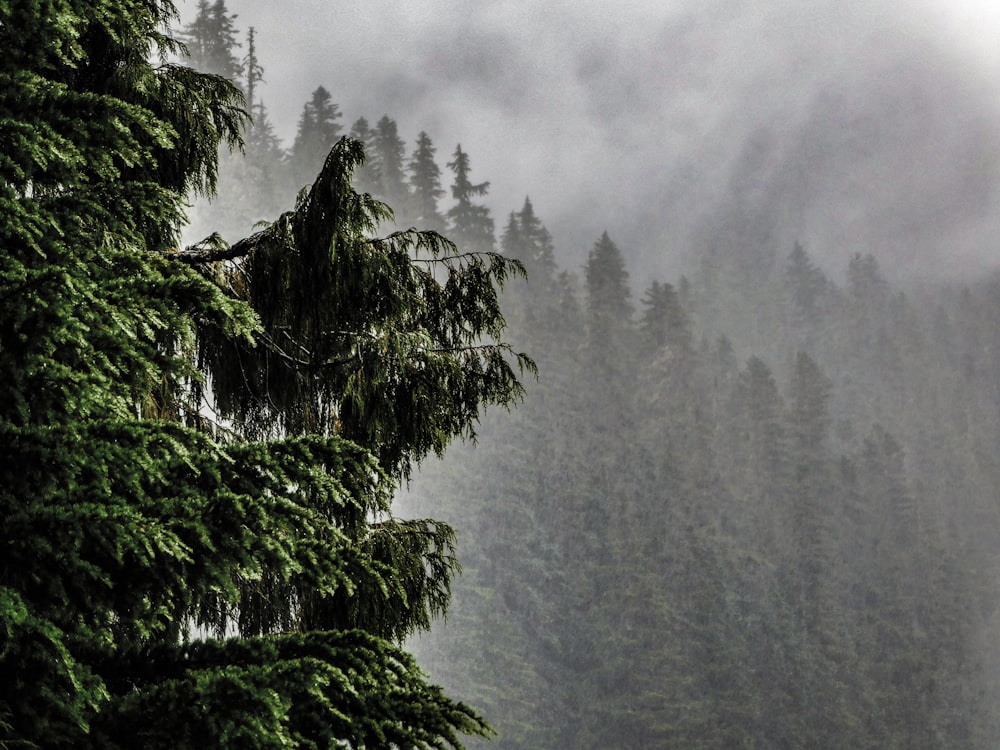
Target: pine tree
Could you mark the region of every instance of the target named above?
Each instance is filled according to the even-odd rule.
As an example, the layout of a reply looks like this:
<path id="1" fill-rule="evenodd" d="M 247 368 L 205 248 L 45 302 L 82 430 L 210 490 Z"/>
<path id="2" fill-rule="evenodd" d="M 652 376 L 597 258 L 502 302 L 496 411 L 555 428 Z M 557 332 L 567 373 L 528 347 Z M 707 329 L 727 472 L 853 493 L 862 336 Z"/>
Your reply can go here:
<path id="1" fill-rule="evenodd" d="M 828 302 L 827 298 L 830 292 L 830 284 L 823 273 L 815 264 L 800 244 L 796 243 L 788 258 L 785 273 L 785 282 L 789 304 L 789 321 L 791 332 L 799 338 L 802 345 L 811 346 L 815 344 Z"/>
<path id="2" fill-rule="evenodd" d="M 366 118 L 360 117 L 352 125 L 349 135 L 351 139 L 362 144 L 365 152 L 365 162 L 355 171 L 354 182 L 355 187 L 359 192 L 368 193 L 377 193 L 379 184 L 378 179 L 378 166 L 375 154 L 374 140 L 375 135 Z"/>
<path id="3" fill-rule="evenodd" d="M 234 22 L 238 15 L 229 13 L 224 0 L 217 0 L 210 5 L 208 0 L 199 0 L 197 15 L 193 21 L 185 27 L 180 36 L 188 51 L 190 65 L 197 70 L 222 76 L 235 83 L 239 81 L 244 70 L 244 64 L 237 56 L 235 51 L 240 45 L 236 40 L 237 36 Z"/>
<path id="4" fill-rule="evenodd" d="M 475 184 L 470 181 L 469 174 L 471 170 L 468 154 L 458 144 L 452 159 L 446 166 L 455 174 L 451 192 L 456 203 L 446 214 L 449 224 L 450 235 L 460 248 L 470 251 L 492 251 L 495 245 L 494 226 L 488 207 L 473 203 L 474 197 L 486 195 L 489 188 L 489 182 Z"/>
<path id="5" fill-rule="evenodd" d="M 248 55 L 243 59 L 245 76 L 242 83 L 247 95 L 247 110 L 251 116 L 244 135 L 245 144 L 243 150 L 221 149 L 219 159 L 219 192 L 209 200 L 196 201 L 192 212 L 191 233 L 197 237 L 199 230 L 214 231 L 227 238 L 240 237 L 256 228 L 258 223 L 281 212 L 286 204 L 287 196 L 297 188 L 289 178 L 286 152 L 275 132 L 266 108 L 259 96 L 263 75 L 263 67 L 256 53 L 256 32 L 252 27 L 248 33 Z"/>
<path id="6" fill-rule="evenodd" d="M 642 341 L 652 357 L 660 356 L 665 349 L 671 356 L 680 357 L 693 353 L 691 325 L 687 314 L 680 302 L 679 295 L 672 285 L 654 281 L 649 288 L 643 301 L 644 310 L 641 321 Z"/>
<path id="7" fill-rule="evenodd" d="M 509 254 L 523 262 L 528 273 L 530 281 L 538 288 L 547 291 L 554 281 L 556 269 L 552 237 L 535 213 L 530 198 L 526 197 L 520 212 L 515 215 L 518 224 L 516 245 L 512 244 L 512 248 Z"/>
<path id="8" fill-rule="evenodd" d="M 438 202 L 445 192 L 441 185 L 441 171 L 435 160 L 436 149 L 431 139 L 426 132 L 422 131 L 418 136 L 416 146 L 407 167 L 409 174 L 409 183 L 413 198 L 411 211 L 417 224 L 430 230 L 444 231 L 445 221 L 438 208 Z"/>
<path id="9" fill-rule="evenodd" d="M 338 140 L 342 130 L 339 120 L 341 115 L 338 105 L 333 102 L 330 92 L 322 86 L 318 86 L 313 92 L 309 101 L 304 106 L 299 120 L 295 139 L 290 153 L 290 164 L 296 185 L 301 185 L 310 179 L 315 172 L 315 165 L 322 163 L 326 155 Z"/>
<path id="10" fill-rule="evenodd" d="M 605 231 L 595 244 L 589 255 L 585 271 L 588 305 L 590 316 L 591 335 L 598 347 L 611 343 L 613 333 L 631 316 L 630 294 L 628 283 L 628 274 L 621 251 Z"/>
<path id="11" fill-rule="evenodd" d="M 720 427 L 719 465 L 725 470 L 727 483 L 742 505 L 756 508 L 757 512 L 744 520 L 749 525 L 742 531 L 765 556 L 772 558 L 780 554 L 782 548 L 775 540 L 786 540 L 786 530 L 774 522 L 783 517 L 783 509 L 787 507 L 788 465 L 787 432 L 784 419 L 785 406 L 770 368 L 758 357 L 752 356 L 734 382 L 728 413 Z"/>
<path id="12" fill-rule="evenodd" d="M 0 159 L 0 475 L 0 745 L 55 747 L 440 747 L 459 744 L 459 733 L 486 733 L 482 719 L 429 683 L 397 642 L 445 608 L 454 561 L 452 529 L 433 520 L 398 520 L 389 509 L 395 482 L 429 451 L 441 452 L 453 437 L 472 434 L 481 405 L 512 402 L 521 392 L 515 365 L 531 365 L 504 345 L 495 287 L 519 268 L 500 256 L 461 256 L 440 236 L 412 231 L 377 240 L 370 233 L 389 208 L 350 189 L 352 171 L 363 158 L 360 144 L 341 140 L 296 206 L 262 231 L 231 246 L 213 238 L 181 251 L 175 248 L 188 192 L 214 190 L 220 138 L 237 146 L 245 119 L 236 85 L 174 65 L 151 62 L 178 49 L 163 29 L 175 16 L 170 3 L 128 2 L 43 13 L 37 3 L 0 7 L 4 154 Z"/>
<path id="13" fill-rule="evenodd" d="M 256 31 L 252 26 L 248 29 L 247 38 L 247 54 L 242 61 L 243 69 L 246 75 L 246 83 L 245 87 L 247 106 L 253 116 L 257 108 L 256 94 L 257 84 L 263 82 L 263 67 L 260 63 L 256 53 Z M 255 116 L 252 123 L 257 123 Z"/>
<path id="14" fill-rule="evenodd" d="M 378 188 L 374 193 L 381 199 L 398 208 L 402 213 L 399 218 L 403 218 L 409 206 L 410 198 L 406 183 L 404 171 L 405 144 L 399 136 L 396 122 L 385 114 L 377 123 L 373 133 L 371 158 L 376 166 L 378 179 Z"/>

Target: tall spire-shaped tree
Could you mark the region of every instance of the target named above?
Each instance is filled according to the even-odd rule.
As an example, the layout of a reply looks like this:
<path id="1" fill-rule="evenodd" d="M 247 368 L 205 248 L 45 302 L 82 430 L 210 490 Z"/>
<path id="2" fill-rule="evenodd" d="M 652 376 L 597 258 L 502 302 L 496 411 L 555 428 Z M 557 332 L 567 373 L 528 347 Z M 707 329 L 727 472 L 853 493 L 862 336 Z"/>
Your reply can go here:
<path id="1" fill-rule="evenodd" d="M 494 222 L 487 207 L 473 203 L 473 198 L 486 195 L 489 188 L 489 182 L 474 184 L 469 180 L 470 166 L 468 154 L 458 144 L 452 159 L 446 166 L 455 174 L 451 191 L 456 203 L 447 213 L 451 235 L 459 247 L 471 251 L 492 251 L 495 245 L 494 230 Z"/>
<path id="2" fill-rule="evenodd" d="M 220 75 L 235 83 L 240 81 L 243 71 L 243 64 L 235 51 L 240 45 L 238 41 L 234 22 L 238 15 L 229 13 L 224 0 L 217 0 L 211 4 L 206 0 L 199 0 L 197 15 L 193 21 L 185 27 L 181 35 L 189 53 L 191 66 L 199 71 Z"/>
<path id="3" fill-rule="evenodd" d="M 0 745 L 23 747 L 441 747 L 458 744 L 460 732 L 485 733 L 481 719 L 428 682 L 397 642 L 445 607 L 454 563 L 451 528 L 431 520 L 397 520 L 389 509 L 395 478 L 407 476 L 414 462 L 473 430 L 480 406 L 518 398 L 517 358 L 505 344 L 495 287 L 519 268 L 500 256 L 460 254 L 440 236 L 412 231 L 378 239 L 371 232 L 389 208 L 351 189 L 351 172 L 363 158 L 359 144 L 341 140 L 298 205 L 260 232 L 229 247 L 217 238 L 177 251 L 178 230 L 190 190 L 214 190 L 220 137 L 236 144 L 245 118 L 240 91 L 222 78 L 150 61 L 177 48 L 162 31 L 175 14 L 171 3 L 126 0 L 97 7 L 79 3 L 52 15 L 10 4 L 0 6 L 0 58 L 9 75 L 0 90 L 6 148 L 0 163 L 0 373 Z M 206 631 L 237 635 L 227 640 L 201 637 Z"/>
<path id="4" fill-rule="evenodd" d="M 406 213 L 410 199 L 404 174 L 405 144 L 398 134 L 398 127 L 394 120 L 385 115 L 377 123 L 374 131 L 372 156 L 377 166 L 379 185 L 377 192 L 379 198 L 398 208 L 401 213 Z"/>
<path id="5" fill-rule="evenodd" d="M 609 328 L 620 324 L 631 315 L 630 294 L 628 283 L 628 274 L 621 251 L 605 231 L 592 250 L 589 255 L 585 270 L 586 283 L 592 330 L 595 335 L 602 336 L 608 333 Z"/>
<path id="6" fill-rule="evenodd" d="M 342 127 L 339 121 L 341 114 L 338 105 L 333 102 L 330 92 L 322 86 L 318 86 L 313 92 L 309 101 L 304 106 L 298 124 L 296 136 L 291 149 L 290 162 L 295 183 L 300 185 L 310 179 L 315 171 L 315 165 L 322 162 L 326 155 L 340 137 Z"/>
<path id="7" fill-rule="evenodd" d="M 359 192 L 368 193 L 378 193 L 378 167 L 374 142 L 375 134 L 366 118 L 360 117 L 353 123 L 349 134 L 351 139 L 363 145 L 365 156 L 365 162 L 356 169 L 354 175 L 354 185 Z"/>
<path id="8" fill-rule="evenodd" d="M 255 114 L 257 88 L 257 84 L 263 81 L 263 68 L 256 55 L 256 31 L 252 26 L 248 29 L 247 38 L 247 54 L 242 62 L 246 77 L 246 83 L 245 87 L 247 106 L 252 115 Z"/>
<path id="9" fill-rule="evenodd" d="M 514 255 L 524 263 L 530 279 L 537 284 L 545 285 L 554 281 L 556 269 L 553 244 L 551 235 L 536 215 L 530 198 L 526 197 L 521 210 L 516 216 L 519 225 L 518 236 L 520 248 Z"/>
<path id="10" fill-rule="evenodd" d="M 436 149 L 427 133 L 422 131 L 418 136 L 415 149 L 408 164 L 409 182 L 412 194 L 412 213 L 418 224 L 432 230 L 443 231 L 445 226 L 444 217 L 439 213 L 438 202 L 445 192 L 441 186 L 441 171 L 435 160 Z"/>

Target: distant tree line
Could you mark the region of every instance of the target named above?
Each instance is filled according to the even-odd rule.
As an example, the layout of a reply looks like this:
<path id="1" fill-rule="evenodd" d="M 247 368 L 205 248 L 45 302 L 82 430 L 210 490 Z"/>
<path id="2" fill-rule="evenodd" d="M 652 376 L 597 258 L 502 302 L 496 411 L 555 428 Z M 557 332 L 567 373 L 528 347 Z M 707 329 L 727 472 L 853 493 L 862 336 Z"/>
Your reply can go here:
<path id="1" fill-rule="evenodd" d="M 889 285 L 872 256 L 852 255 L 843 285 L 828 279 L 800 245 L 770 260 L 748 275 L 744 258 L 717 254 L 676 285 L 653 280 L 635 301 L 624 255 L 605 233 L 585 255 L 581 275 L 559 270 L 552 259 L 551 241 L 529 203 L 507 223 L 500 249 L 532 269 L 528 282 L 504 295 L 514 337 L 539 354 L 540 379 L 517 414 L 486 419 L 477 447 L 462 447 L 418 476 L 410 500 L 418 510 L 438 512 L 457 526 L 465 569 L 446 625 L 417 641 L 417 650 L 436 678 L 486 711 L 497 723 L 496 747 L 990 748 L 997 742 L 998 582 L 1000 467 L 1000 397 L 995 376 L 1000 365 L 1000 278 L 961 290 L 942 288 L 916 304 Z"/>
<path id="2" fill-rule="evenodd" d="M 409 503 L 456 526 L 464 569 L 446 625 L 414 641 L 422 661 L 447 688 L 483 711 L 501 733 L 490 745 L 501 748 L 630 747 L 725 748 L 993 748 L 1000 737 L 995 707 L 1000 695 L 1000 584 L 995 580 L 1000 544 L 1000 388 L 1000 279 L 909 296 L 891 287 L 872 255 L 845 249 L 846 271 L 841 282 L 827 277 L 802 246 L 773 248 L 762 234 L 733 228 L 734 237 L 705 248 L 698 265 L 680 280 L 635 283 L 623 252 L 607 232 L 579 251 L 580 269 L 559 268 L 552 238 L 528 198 L 497 227 L 482 200 L 490 183 L 473 181 L 468 154 L 458 146 L 445 166 L 452 174 L 449 208 L 432 138 L 421 132 L 408 159 L 395 121 L 386 115 L 374 125 L 359 117 L 346 132 L 364 145 L 367 157 L 353 184 L 397 206 L 396 223 L 441 230 L 465 249 L 496 249 L 525 266 L 529 279 L 504 290 L 504 311 L 517 344 L 536 355 L 541 377 L 515 415 L 486 413 L 477 447 L 455 446 L 444 462 L 426 464 L 415 478 Z M 189 42 L 196 63 L 241 83 L 255 115 L 246 156 L 223 157 L 222 195 L 211 211 L 226 225 L 243 228 L 267 211 L 269 196 L 305 182 L 308 165 L 344 135 L 339 107 L 321 86 L 304 106 L 291 148 L 281 146 L 256 95 L 262 75 L 250 34 L 241 60 L 231 24 L 216 23 L 228 59 Z M 223 3 L 202 10 L 226 17 Z"/>
<path id="3" fill-rule="evenodd" d="M 454 205 L 446 209 L 440 204 L 446 193 L 434 143 L 426 132 L 420 132 L 409 155 L 395 120 L 384 114 L 373 126 L 362 115 L 345 131 L 341 110 L 328 89 L 319 85 L 301 110 L 293 143 L 286 148 L 276 134 L 260 92 L 265 69 L 256 52 L 256 31 L 252 27 L 246 32 L 246 54 L 241 56 L 235 20 L 223 0 L 200 0 L 196 16 L 180 33 L 188 52 L 187 62 L 197 69 L 230 79 L 244 92 L 252 119 L 248 127 L 244 152 L 222 151 L 219 181 L 222 187 L 210 210 L 201 205 L 201 214 L 211 214 L 210 224 L 225 236 L 244 233 L 263 217 L 279 212 L 285 197 L 311 182 L 317 166 L 344 135 L 364 144 L 366 160 L 354 175 L 354 187 L 360 192 L 372 194 L 393 207 L 393 223 L 400 228 L 414 227 L 443 233 L 459 245 L 472 251 L 492 251 L 495 247 L 494 223 L 488 207 L 477 201 L 488 193 L 489 182 L 473 183 L 470 155 L 458 144 L 446 165 L 452 176 L 449 192 Z"/>

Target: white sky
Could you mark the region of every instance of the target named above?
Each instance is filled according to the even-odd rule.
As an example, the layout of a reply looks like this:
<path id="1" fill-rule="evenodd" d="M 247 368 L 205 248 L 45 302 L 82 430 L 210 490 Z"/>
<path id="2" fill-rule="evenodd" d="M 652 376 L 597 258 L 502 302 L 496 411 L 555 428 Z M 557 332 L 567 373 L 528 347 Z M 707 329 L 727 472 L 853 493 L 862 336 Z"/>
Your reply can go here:
<path id="1" fill-rule="evenodd" d="M 344 114 L 345 131 L 359 115 L 374 123 L 385 113 L 396 120 L 409 149 L 421 129 L 432 135 L 442 168 L 459 141 L 470 156 L 474 180 L 491 180 L 490 203 L 498 225 L 529 196 L 572 267 L 606 228 L 621 245 L 647 243 L 654 234 L 690 253 L 712 227 L 734 188 L 745 198 L 749 179 L 765 204 L 783 210 L 789 237 L 801 240 L 818 255 L 835 254 L 831 267 L 854 251 L 880 251 L 910 230 L 913 257 L 938 268 L 949 255 L 993 264 L 995 252 L 981 238 L 999 230 L 1000 205 L 992 188 L 1000 179 L 1000 0 L 645 0 L 615 3 L 604 0 L 297 0 L 227 0 L 241 32 L 254 25 L 265 75 L 262 97 L 282 137 L 290 143 L 302 105 L 319 84 L 328 88 Z M 842 144 L 835 132 L 810 136 L 824 107 L 848 131 L 858 123 L 866 142 Z M 674 271 L 653 247 L 638 251 L 657 276 Z M 809 171 L 817 154 L 825 174 L 806 174 L 804 186 L 789 174 L 797 169 Z M 755 147 L 766 151 L 754 174 L 744 174 Z M 196 4 L 188 0 L 179 7 L 189 17 Z M 913 164 L 922 166 L 916 174 L 901 174 Z M 899 101 L 884 103 L 899 88 Z"/>

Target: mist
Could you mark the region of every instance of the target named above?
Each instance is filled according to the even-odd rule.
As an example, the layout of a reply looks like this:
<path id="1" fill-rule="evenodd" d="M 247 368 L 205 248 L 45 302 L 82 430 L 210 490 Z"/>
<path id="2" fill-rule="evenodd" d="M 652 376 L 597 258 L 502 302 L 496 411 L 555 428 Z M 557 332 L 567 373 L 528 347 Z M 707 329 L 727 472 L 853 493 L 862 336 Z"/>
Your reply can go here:
<path id="1" fill-rule="evenodd" d="M 525 263 L 529 278 L 503 291 L 510 341 L 537 360 L 540 373 L 514 412 L 486 411 L 475 442 L 453 444 L 442 459 L 426 460 L 393 509 L 402 515 L 439 518 L 456 528 L 464 574 L 456 583 L 449 618 L 410 643 L 423 667 L 450 692 L 482 710 L 498 731 L 497 748 L 717 747 L 819 747 L 994 748 L 1000 743 L 1000 455 L 1000 254 L 1000 7 L 971 1 L 769 2 L 549 3 L 265 3 L 231 2 L 240 30 L 253 26 L 265 77 L 259 94 L 285 150 L 269 176 L 230 156 L 216 203 L 195 206 L 193 227 L 252 225 L 246 206 L 272 211 L 272 200 L 247 191 L 301 188 L 282 177 L 309 96 L 323 85 L 340 108 L 344 133 L 357 118 L 392 118 L 409 154 L 420 131 L 432 137 L 442 167 L 460 143 L 496 228 L 488 245 Z M 450 171 L 442 169 L 441 214 L 451 205 Z"/>
<path id="2" fill-rule="evenodd" d="M 453 3 L 273 3 L 245 2 L 233 7 L 241 27 L 256 26 L 260 57 L 267 62 L 262 96 L 282 137 L 291 141 L 303 102 L 318 84 L 328 87 L 348 121 L 392 115 L 408 141 L 423 129 L 447 152 L 458 142 L 472 156 L 474 173 L 491 182 L 489 203 L 497 218 L 520 206 L 527 192 L 554 235 L 561 260 L 578 263 L 597 234 L 608 228 L 640 266 L 637 276 L 671 276 L 749 217 L 782 246 L 803 242 L 826 270 L 842 272 L 852 252 L 874 253 L 892 276 L 942 274 L 966 278 L 996 267 L 998 140 L 1000 62 L 987 44 L 1000 36 L 996 10 L 953 3 L 777 2 L 638 3 L 619 8 L 596 3 Z"/>

